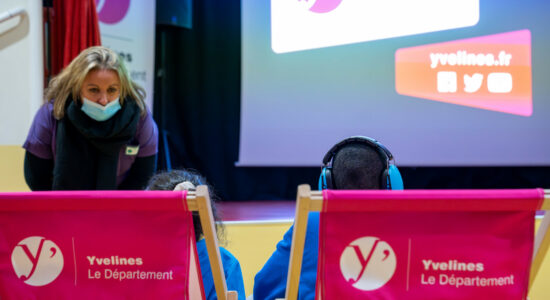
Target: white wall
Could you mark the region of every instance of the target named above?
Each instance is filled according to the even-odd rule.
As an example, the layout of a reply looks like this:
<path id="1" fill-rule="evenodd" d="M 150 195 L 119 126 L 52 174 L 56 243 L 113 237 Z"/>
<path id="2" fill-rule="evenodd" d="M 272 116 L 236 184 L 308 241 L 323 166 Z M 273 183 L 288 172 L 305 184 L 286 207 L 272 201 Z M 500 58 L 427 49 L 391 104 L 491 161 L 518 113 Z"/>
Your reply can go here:
<path id="1" fill-rule="evenodd" d="M 19 8 L 25 9 L 26 13 L 21 17 L 16 17 L 0 24 L 0 146 L 9 145 L 22 145 L 25 139 L 35 113 L 42 103 L 43 87 L 43 74 L 42 1 L 36 0 L 0 0 L 0 14 L 8 10 Z"/>

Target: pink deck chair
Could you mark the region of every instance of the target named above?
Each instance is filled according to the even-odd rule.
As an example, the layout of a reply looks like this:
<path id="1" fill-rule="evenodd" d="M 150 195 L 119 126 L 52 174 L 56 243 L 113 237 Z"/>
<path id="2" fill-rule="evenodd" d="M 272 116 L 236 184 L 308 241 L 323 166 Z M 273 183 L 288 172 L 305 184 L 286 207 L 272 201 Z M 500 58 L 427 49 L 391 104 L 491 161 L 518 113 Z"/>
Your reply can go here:
<path id="1" fill-rule="evenodd" d="M 536 277 L 550 244 L 549 215 L 545 215 L 534 238 L 534 223 L 536 210 L 550 210 L 549 192 L 540 189 L 520 190 L 460 190 L 354 191 L 340 190 L 311 191 L 307 184 L 298 187 L 297 205 L 286 293 L 286 299 L 297 299 L 305 236 L 309 211 L 320 211 L 319 238 L 319 253 L 315 299 L 526 299 L 529 288 Z"/>
<path id="2" fill-rule="evenodd" d="M 218 299 L 237 299 L 237 293 L 227 289 L 216 236 L 208 191 L 205 186 L 199 186 L 196 191 L 85 191 L 61 192 L 0 193 L 0 299 L 205 299 L 197 253 L 191 211 L 198 211 L 203 230 Z"/>

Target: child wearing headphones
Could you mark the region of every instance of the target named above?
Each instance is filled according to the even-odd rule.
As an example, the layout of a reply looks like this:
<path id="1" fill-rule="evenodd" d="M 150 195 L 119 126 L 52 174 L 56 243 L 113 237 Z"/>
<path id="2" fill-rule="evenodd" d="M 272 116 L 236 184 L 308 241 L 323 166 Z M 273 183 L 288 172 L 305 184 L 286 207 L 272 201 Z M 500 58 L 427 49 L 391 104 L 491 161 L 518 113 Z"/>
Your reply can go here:
<path id="1" fill-rule="evenodd" d="M 214 194 L 211 186 L 207 184 L 205 178 L 196 172 L 189 170 L 171 170 L 173 171 L 164 172 L 154 175 L 148 182 L 147 190 L 187 190 L 194 189 L 199 185 L 207 185 L 211 200 L 212 213 L 216 222 L 217 232 L 218 236 L 223 230 L 223 226 L 217 213 L 215 202 L 219 198 Z M 193 212 L 193 220 L 197 250 L 205 295 L 207 299 L 217 299 L 212 273 L 205 241 L 202 237 L 203 232 L 199 216 L 197 212 Z M 220 247 L 221 258 L 228 290 L 237 291 L 239 300 L 245 300 L 245 292 L 243 278 L 241 268 L 237 259 L 228 251 L 222 247 Z"/>
<path id="2" fill-rule="evenodd" d="M 319 189 L 403 189 L 403 183 L 398 169 L 393 163 L 393 156 L 387 148 L 372 138 L 360 136 L 355 136 L 343 140 L 332 147 L 323 158 L 323 165 L 319 181 Z M 285 294 L 289 264 L 293 227 L 292 225 L 277 246 L 275 251 L 260 271 L 255 276 L 253 295 L 255 299 L 269 299 L 284 298 Z M 298 295 L 298 299 L 314 299 L 317 272 L 318 252 L 319 212 L 310 212 L 308 221 Z"/>

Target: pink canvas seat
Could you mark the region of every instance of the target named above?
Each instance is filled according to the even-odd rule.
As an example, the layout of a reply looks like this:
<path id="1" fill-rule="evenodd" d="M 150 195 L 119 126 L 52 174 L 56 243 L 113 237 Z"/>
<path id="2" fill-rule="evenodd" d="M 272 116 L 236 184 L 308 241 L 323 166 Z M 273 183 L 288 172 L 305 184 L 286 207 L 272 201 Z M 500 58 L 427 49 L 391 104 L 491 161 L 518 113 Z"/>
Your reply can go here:
<path id="1" fill-rule="evenodd" d="M 197 255 L 191 211 L 198 211 L 204 232 L 218 299 L 236 299 L 236 293 L 227 291 L 214 225 L 207 188 L 201 185 L 195 192 L 149 191 L 85 191 L 61 192 L 0 193 L 0 299 L 204 299 L 204 294 Z"/>
<path id="2" fill-rule="evenodd" d="M 534 242 L 534 223 L 536 210 L 550 208 L 542 189 L 504 190 L 432 190 L 378 191 L 338 190 L 310 191 L 309 186 L 300 186 L 298 191 L 296 219 L 292 245 L 286 299 L 296 299 L 301 266 L 308 212 L 320 210 L 319 237 L 319 253 L 316 289 L 316 299 L 525 299 L 549 245 L 548 216 L 544 219 L 538 232 L 537 242 Z"/>

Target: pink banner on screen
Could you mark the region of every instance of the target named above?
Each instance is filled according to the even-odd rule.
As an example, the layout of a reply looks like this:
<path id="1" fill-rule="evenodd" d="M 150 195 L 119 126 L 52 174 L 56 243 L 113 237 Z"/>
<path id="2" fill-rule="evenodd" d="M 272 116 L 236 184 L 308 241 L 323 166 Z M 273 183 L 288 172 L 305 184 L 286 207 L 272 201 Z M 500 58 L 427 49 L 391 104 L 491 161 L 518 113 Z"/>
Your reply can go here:
<path id="1" fill-rule="evenodd" d="M 529 117 L 533 114 L 531 46 L 531 32 L 526 29 L 445 42 L 399 49 L 395 54 L 395 68 L 396 90 L 399 94 L 460 105 Z"/>
<path id="2" fill-rule="evenodd" d="M 0 299 L 125 299 L 138 298 L 187 299 L 190 255 L 196 253 L 191 214 L 187 209 L 184 199 L 185 194 L 181 192 L 51 192 L 39 193 L 0 194 L 0 284 Z"/>
<path id="3" fill-rule="evenodd" d="M 410 211 L 380 211 L 346 212 L 338 209 L 321 213 L 319 252 L 318 291 L 323 299 L 356 299 L 360 298 L 379 299 L 526 299 L 533 247 L 534 213 L 541 198 L 527 197 L 515 202 L 522 202 L 533 210 L 524 209 L 520 211 L 448 211 L 435 212 L 429 207 L 417 207 Z M 388 205 L 404 197 L 410 197 L 408 190 L 401 193 L 386 193 Z M 456 191 L 453 202 L 467 201 L 474 197 L 474 193 Z M 326 208 L 334 204 L 333 208 L 340 206 L 337 192 L 329 191 Z M 484 200 L 479 197 L 479 204 L 489 210 L 495 197 Z M 343 192 L 344 202 L 358 197 L 352 192 Z M 445 200 L 438 191 L 434 191 L 439 202 Z M 433 205 L 434 199 L 427 204 Z M 508 196 L 508 201 L 515 197 Z M 420 191 L 409 191 L 416 194 Z"/>

